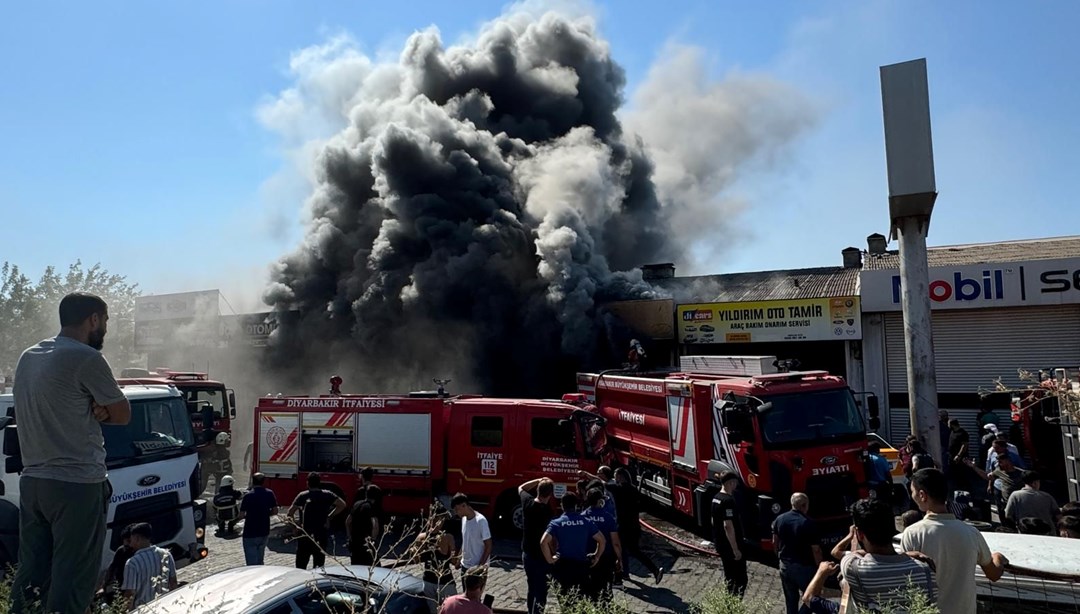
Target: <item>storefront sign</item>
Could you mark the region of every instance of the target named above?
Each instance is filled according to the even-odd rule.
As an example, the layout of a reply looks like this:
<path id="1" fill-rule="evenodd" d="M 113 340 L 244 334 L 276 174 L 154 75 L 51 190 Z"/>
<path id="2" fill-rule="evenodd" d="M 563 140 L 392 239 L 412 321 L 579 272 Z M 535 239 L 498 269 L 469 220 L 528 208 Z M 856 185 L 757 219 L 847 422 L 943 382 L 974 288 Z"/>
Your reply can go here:
<path id="1" fill-rule="evenodd" d="M 932 309 L 952 309 L 1072 304 L 1080 303 L 1080 258 L 930 268 L 929 291 Z M 901 311 L 901 284 L 898 270 L 865 270 L 860 273 L 861 297 L 864 311 L 869 312 Z"/>
<path id="2" fill-rule="evenodd" d="M 842 297 L 795 300 L 734 303 L 690 304 L 677 306 L 679 342 L 686 344 L 746 343 L 788 341 L 851 340 L 861 339 L 861 318 L 860 303 L 858 297 Z"/>

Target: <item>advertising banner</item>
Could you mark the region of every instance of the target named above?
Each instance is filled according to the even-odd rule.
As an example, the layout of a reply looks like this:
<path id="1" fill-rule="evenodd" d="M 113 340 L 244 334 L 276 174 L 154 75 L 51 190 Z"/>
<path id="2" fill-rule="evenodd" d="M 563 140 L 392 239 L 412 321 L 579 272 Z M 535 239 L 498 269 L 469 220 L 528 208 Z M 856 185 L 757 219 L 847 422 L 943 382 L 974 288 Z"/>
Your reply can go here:
<path id="1" fill-rule="evenodd" d="M 677 306 L 678 337 L 681 344 L 747 343 L 796 341 L 861 340 L 861 311 L 858 297 L 829 298 L 733 303 L 687 304 Z"/>
<path id="2" fill-rule="evenodd" d="M 993 264 L 983 264 L 947 267 L 932 267 L 929 271 L 929 291 L 932 309 L 952 309 L 1074 304 L 1080 303 L 1080 258 L 1068 258 Z M 885 270 L 865 270 L 860 273 L 860 287 L 863 309 L 868 312 L 901 311 L 900 275 L 897 269 Z"/>

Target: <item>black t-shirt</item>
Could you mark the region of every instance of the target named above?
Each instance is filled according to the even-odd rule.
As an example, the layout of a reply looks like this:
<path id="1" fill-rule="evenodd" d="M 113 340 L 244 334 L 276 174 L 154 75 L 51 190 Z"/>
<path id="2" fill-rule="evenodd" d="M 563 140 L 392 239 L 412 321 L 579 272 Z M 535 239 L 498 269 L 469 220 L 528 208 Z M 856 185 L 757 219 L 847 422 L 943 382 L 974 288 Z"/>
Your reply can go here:
<path id="1" fill-rule="evenodd" d="M 629 485 L 619 484 L 615 482 L 608 482 L 607 489 L 615 502 L 616 516 L 621 537 L 640 533 L 640 510 L 639 495 L 636 489 Z"/>
<path id="2" fill-rule="evenodd" d="M 351 511 L 351 530 L 353 543 L 361 547 L 367 538 L 372 536 L 372 522 L 375 517 L 375 512 L 371 503 L 365 500 L 355 503 Z"/>
<path id="3" fill-rule="evenodd" d="M 264 537 L 269 536 L 270 530 L 271 511 L 278 506 L 273 492 L 263 487 L 257 487 L 243 496 L 240 508 L 245 515 L 245 522 L 243 532 L 243 537 Z"/>
<path id="4" fill-rule="evenodd" d="M 712 503 L 712 521 L 714 542 L 718 552 L 722 556 L 734 556 L 725 530 L 724 521 L 732 521 L 737 542 L 742 550 L 743 536 L 743 530 L 736 500 L 733 496 L 720 491 L 715 496 Z"/>
<path id="5" fill-rule="evenodd" d="M 313 534 L 325 531 L 327 520 L 337 498 L 336 494 L 320 489 L 311 489 L 300 493 L 295 501 L 294 505 L 300 509 L 300 524 L 304 531 Z"/>
<path id="6" fill-rule="evenodd" d="M 543 557 L 540 542 L 553 516 L 552 508 L 549 504 L 538 502 L 534 496 L 526 492 L 520 493 L 522 504 L 524 528 L 523 526 L 522 549 L 523 553 L 531 557 Z"/>
<path id="7" fill-rule="evenodd" d="M 778 559 L 784 562 L 812 566 L 816 565 L 813 555 L 812 546 L 821 544 L 815 524 L 803 514 L 794 510 L 790 510 L 776 517 L 773 523 L 772 530 L 778 537 Z"/>
<path id="8" fill-rule="evenodd" d="M 969 443 L 969 435 L 965 429 L 962 428 L 956 431 L 952 431 L 949 436 L 949 446 L 948 446 L 950 458 L 955 458 L 960 452 L 964 445 Z"/>

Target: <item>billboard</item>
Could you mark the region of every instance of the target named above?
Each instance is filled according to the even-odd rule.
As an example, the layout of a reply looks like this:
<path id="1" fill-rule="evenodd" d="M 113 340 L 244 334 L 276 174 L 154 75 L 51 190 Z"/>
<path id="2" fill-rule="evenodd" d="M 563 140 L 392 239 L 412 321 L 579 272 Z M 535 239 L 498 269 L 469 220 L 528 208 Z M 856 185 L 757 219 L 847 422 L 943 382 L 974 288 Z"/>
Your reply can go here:
<path id="1" fill-rule="evenodd" d="M 929 291 L 932 309 L 953 309 L 1073 304 L 1080 303 L 1080 258 L 1067 258 L 994 264 L 982 264 L 947 267 L 933 267 L 929 269 Z M 860 273 L 860 285 L 863 308 L 868 312 L 901 311 L 901 292 L 899 270 L 865 270 Z"/>
<path id="2" fill-rule="evenodd" d="M 858 297 L 827 298 L 731 303 L 687 304 L 677 306 L 678 342 L 685 344 L 754 343 L 765 342 L 843 340 L 856 340 L 862 338 L 860 301 Z"/>
<path id="3" fill-rule="evenodd" d="M 673 321 L 674 303 L 673 299 L 658 299 L 654 300 L 640 300 L 605 303 L 603 307 L 613 313 L 637 335 L 654 340 L 669 340 L 675 338 Z"/>
<path id="4" fill-rule="evenodd" d="M 205 317 L 217 318 L 220 314 L 219 298 L 220 294 L 218 290 L 142 296 L 135 298 L 134 321 L 139 322 L 200 318 Z"/>

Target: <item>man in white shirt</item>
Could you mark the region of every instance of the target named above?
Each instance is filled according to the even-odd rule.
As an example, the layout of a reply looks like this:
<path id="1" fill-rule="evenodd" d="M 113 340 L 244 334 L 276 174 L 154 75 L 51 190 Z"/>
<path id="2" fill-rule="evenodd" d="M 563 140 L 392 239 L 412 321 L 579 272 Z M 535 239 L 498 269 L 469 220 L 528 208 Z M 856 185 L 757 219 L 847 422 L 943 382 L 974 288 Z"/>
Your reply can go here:
<path id="1" fill-rule="evenodd" d="M 458 492 L 451 500 L 451 508 L 462 520 L 462 541 L 460 555 L 460 562 L 463 581 L 463 591 L 468 590 L 464 585 L 464 579 L 468 571 L 475 567 L 486 567 L 490 558 L 493 543 L 488 521 L 485 516 L 473 509 L 469 503 L 467 495 Z"/>
<path id="2" fill-rule="evenodd" d="M 972 614 L 976 613 L 975 566 L 980 566 L 989 581 L 996 582 L 1001 578 L 1008 561 L 1001 553 L 991 553 L 985 540 L 978 530 L 946 512 L 947 484 L 945 476 L 939 469 L 921 469 L 913 475 L 910 488 L 912 498 L 926 515 L 924 519 L 907 528 L 901 536 L 901 546 L 904 551 L 919 551 L 935 561 L 938 591 L 938 606 L 942 614 Z"/>

